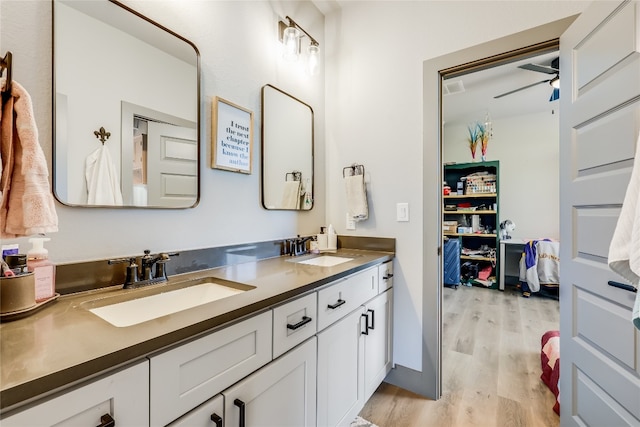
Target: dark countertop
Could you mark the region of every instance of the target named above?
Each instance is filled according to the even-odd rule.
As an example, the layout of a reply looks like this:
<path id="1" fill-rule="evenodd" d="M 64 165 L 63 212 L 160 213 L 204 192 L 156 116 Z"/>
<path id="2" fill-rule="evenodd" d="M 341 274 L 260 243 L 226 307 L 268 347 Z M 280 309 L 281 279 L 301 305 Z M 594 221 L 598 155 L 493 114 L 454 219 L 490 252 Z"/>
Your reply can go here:
<path id="1" fill-rule="evenodd" d="M 280 257 L 222 267 L 181 275 L 172 276 L 167 284 L 158 284 L 138 289 L 124 290 L 118 286 L 63 296 L 28 317 L 0 324 L 0 410 L 12 409 L 35 398 L 97 375 L 106 370 L 141 359 L 153 353 L 228 323 L 259 312 L 284 301 L 351 274 L 392 259 L 394 253 L 352 249 L 341 249 L 333 255 L 353 258 L 353 260 L 331 267 L 321 267 L 295 263 L 309 257 Z M 124 293 L 145 296 L 164 287 L 168 290 L 178 281 L 212 277 L 254 286 L 253 290 L 128 327 L 118 328 L 89 312 L 88 308 L 100 303 L 96 301 L 106 298 L 120 299 Z"/>

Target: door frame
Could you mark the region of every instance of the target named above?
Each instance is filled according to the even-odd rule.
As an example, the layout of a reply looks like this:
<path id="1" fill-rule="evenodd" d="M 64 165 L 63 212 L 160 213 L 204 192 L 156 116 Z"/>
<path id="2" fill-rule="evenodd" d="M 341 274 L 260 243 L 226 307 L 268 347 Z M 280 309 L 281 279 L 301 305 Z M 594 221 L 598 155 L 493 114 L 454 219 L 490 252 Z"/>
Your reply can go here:
<path id="1" fill-rule="evenodd" d="M 449 77 L 483 69 L 522 58 L 527 51 L 540 53 L 541 49 L 554 45 L 557 50 L 560 36 L 579 15 L 572 16 L 462 50 L 424 61 L 423 68 L 423 223 L 422 274 L 423 278 L 422 299 L 422 368 L 420 372 L 397 364 L 385 381 L 429 398 L 437 400 L 442 396 L 442 380 L 441 376 L 442 360 L 442 289 L 443 285 L 442 258 L 442 195 L 441 184 L 443 175 L 442 164 L 442 79 L 445 75 Z"/>

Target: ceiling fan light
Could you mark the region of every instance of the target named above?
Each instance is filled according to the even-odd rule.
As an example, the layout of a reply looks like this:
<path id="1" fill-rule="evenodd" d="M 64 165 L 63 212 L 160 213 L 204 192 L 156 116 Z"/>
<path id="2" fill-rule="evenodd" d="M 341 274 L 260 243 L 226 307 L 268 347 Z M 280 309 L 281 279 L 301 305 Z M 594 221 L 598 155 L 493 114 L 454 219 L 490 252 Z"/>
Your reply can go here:
<path id="1" fill-rule="evenodd" d="M 560 87 L 560 82 L 559 75 L 557 75 L 551 79 L 549 83 L 555 89 L 559 89 Z"/>

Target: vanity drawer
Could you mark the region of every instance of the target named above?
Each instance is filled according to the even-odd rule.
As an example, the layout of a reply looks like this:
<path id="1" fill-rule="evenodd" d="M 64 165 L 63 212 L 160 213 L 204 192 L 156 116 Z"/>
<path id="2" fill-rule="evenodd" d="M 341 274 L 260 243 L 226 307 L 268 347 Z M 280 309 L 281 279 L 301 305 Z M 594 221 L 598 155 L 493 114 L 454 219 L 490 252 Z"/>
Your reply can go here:
<path id="1" fill-rule="evenodd" d="M 256 370 L 272 360 L 272 310 L 266 312 L 220 330 L 150 358 L 150 426 L 166 425 Z"/>
<path id="2" fill-rule="evenodd" d="M 318 331 L 322 330 L 333 323 L 346 315 L 378 294 L 378 268 L 374 267 L 346 278 L 318 291 Z"/>
<path id="3" fill-rule="evenodd" d="M 393 261 L 388 261 L 378 266 L 379 288 L 378 292 L 382 293 L 393 286 Z"/>
<path id="4" fill-rule="evenodd" d="M 301 343 L 316 333 L 317 323 L 317 296 L 315 292 L 306 296 L 296 299 L 281 306 L 274 308 L 273 313 L 273 357 L 276 358 L 295 346 Z"/>

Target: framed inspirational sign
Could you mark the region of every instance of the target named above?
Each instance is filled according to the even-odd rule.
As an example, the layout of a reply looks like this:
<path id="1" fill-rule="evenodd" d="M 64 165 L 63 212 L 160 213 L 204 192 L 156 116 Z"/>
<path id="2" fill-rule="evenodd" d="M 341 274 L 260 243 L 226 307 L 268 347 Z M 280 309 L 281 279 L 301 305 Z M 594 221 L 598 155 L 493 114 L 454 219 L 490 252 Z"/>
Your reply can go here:
<path id="1" fill-rule="evenodd" d="M 211 167 L 213 168 L 248 174 L 252 174 L 253 130 L 253 112 L 216 96 L 213 100 L 212 115 Z"/>

